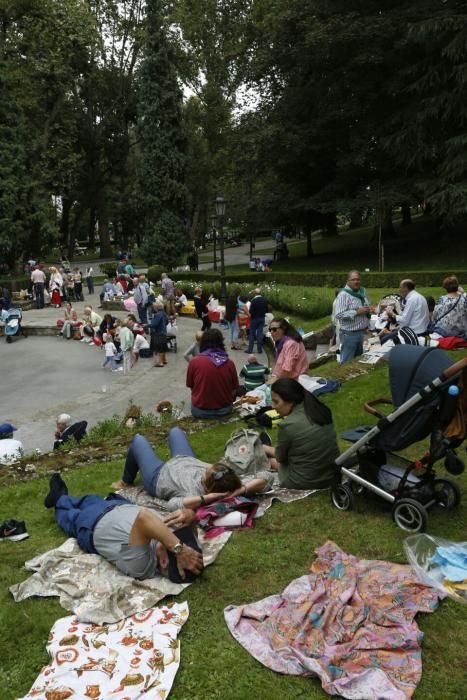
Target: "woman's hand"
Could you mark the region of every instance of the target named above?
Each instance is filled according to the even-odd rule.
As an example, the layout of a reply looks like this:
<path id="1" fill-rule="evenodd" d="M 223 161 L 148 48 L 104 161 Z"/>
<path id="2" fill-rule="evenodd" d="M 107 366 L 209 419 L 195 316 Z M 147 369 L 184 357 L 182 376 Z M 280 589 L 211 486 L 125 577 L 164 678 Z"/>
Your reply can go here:
<path id="1" fill-rule="evenodd" d="M 203 568 L 203 558 L 201 554 L 187 545 L 184 545 L 182 551 L 179 555 L 176 555 L 177 565 L 180 575 L 184 580 L 185 576 L 185 569 L 196 574 L 200 574 Z"/>
<path id="2" fill-rule="evenodd" d="M 182 527 L 191 525 L 196 519 L 196 514 L 194 510 L 187 508 L 182 508 L 174 511 L 168 515 L 164 518 L 164 522 L 167 526 L 172 527 Z"/>

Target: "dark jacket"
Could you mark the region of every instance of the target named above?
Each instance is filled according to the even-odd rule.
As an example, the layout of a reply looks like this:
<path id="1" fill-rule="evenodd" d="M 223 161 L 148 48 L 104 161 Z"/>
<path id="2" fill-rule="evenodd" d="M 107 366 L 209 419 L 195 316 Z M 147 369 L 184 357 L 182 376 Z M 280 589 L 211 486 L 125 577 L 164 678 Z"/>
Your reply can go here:
<path id="1" fill-rule="evenodd" d="M 166 328 L 168 323 L 168 319 L 167 315 L 163 309 L 159 309 L 153 316 L 151 322 L 150 331 L 151 335 L 166 335 Z"/>

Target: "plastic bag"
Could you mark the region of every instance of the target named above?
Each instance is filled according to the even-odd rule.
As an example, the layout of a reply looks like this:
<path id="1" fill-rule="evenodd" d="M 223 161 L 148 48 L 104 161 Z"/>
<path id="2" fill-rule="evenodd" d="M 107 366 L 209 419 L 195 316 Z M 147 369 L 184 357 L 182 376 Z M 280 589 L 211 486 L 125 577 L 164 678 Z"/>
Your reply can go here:
<path id="1" fill-rule="evenodd" d="M 404 548 L 408 561 L 416 572 L 419 579 L 426 584 L 457 601 L 467 603 L 467 542 L 455 542 L 432 536 L 425 533 L 421 533 L 407 538 L 404 542 Z M 465 577 L 461 579 L 463 568 L 465 566 Z M 451 573 L 451 578 L 448 578 L 447 573 Z"/>

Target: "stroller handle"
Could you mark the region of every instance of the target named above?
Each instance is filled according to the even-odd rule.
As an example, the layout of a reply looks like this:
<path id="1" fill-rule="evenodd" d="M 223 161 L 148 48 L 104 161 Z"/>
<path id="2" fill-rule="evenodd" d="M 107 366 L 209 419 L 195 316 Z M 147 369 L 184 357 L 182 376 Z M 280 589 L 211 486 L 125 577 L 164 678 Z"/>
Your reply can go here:
<path id="1" fill-rule="evenodd" d="M 445 380 L 449 379 L 458 373 L 462 371 L 467 369 L 467 357 L 465 357 L 460 360 L 454 364 L 444 370 L 441 375 L 441 380 Z"/>
<path id="2" fill-rule="evenodd" d="M 379 397 L 379 398 L 365 402 L 364 405 L 364 410 L 374 416 L 381 418 L 387 417 L 382 412 L 377 410 L 377 409 L 373 407 L 380 404 L 384 404 L 393 406 L 393 402 L 392 402 L 391 398 L 385 397 Z"/>

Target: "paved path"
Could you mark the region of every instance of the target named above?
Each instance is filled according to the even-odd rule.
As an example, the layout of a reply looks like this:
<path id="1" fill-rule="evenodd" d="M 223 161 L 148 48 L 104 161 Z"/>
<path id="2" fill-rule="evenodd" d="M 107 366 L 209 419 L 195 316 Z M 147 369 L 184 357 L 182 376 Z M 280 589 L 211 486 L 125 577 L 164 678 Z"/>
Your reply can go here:
<path id="1" fill-rule="evenodd" d="M 201 323 L 197 320 L 181 316 L 178 320 L 178 353 L 167 353 L 168 365 L 162 369 L 152 369 L 152 359 L 141 359 L 128 376 L 102 369 L 103 351 L 97 347 L 59 337 L 20 337 L 10 344 L 0 337 L 0 359 L 2 371 L 2 408 L 0 412 L 0 422 L 11 421 L 18 429 L 17 436 L 22 442 L 28 454 L 37 448 L 47 452 L 52 446 L 56 415 L 63 412 L 69 413 L 76 420 L 86 419 L 91 426 L 115 413 L 123 415 L 130 399 L 141 406 L 145 412 L 154 411 L 159 401 L 168 399 L 176 406 L 189 413 L 190 394 L 185 385 L 186 362 L 182 353 L 191 343 Z M 60 309 L 48 308 L 41 310 L 25 311 L 23 318 L 25 328 L 31 324 L 51 325 L 62 316 Z M 241 350 L 230 354 L 239 369 L 244 364 L 246 356 Z M 97 310 L 98 300 L 94 297 L 89 300 Z M 76 308 L 80 312 L 85 304 L 76 303 Z"/>

